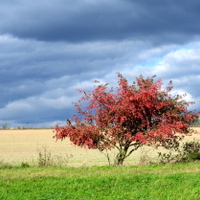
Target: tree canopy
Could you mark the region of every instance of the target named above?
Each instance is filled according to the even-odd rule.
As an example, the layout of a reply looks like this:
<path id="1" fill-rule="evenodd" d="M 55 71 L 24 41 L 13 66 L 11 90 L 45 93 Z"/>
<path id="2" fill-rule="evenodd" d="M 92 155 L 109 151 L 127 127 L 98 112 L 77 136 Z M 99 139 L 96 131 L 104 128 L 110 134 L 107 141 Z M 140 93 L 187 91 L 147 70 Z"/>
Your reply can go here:
<path id="1" fill-rule="evenodd" d="M 54 136 L 58 139 L 63 139 L 67 137 L 76 145 L 78 146 L 102 150 L 116 148 L 118 152 L 115 159 L 117 165 L 121 165 L 130 154 L 144 144 L 160 146 L 158 145 L 167 146 L 170 141 L 182 139 L 182 137 L 190 132 L 190 124 L 192 123 L 198 118 L 199 112 L 191 111 L 188 110 L 188 106 L 194 102 L 186 102 L 182 96 L 178 95 L 173 96 L 171 92 L 173 88 L 172 82 L 164 89 L 162 88 L 163 84 L 161 79 L 155 81 L 155 76 L 145 78 L 141 75 L 135 79 L 137 80 L 130 85 L 127 80 L 120 74 L 118 74 L 118 85 L 116 88 L 110 87 L 106 84 L 100 84 L 95 87 L 93 91 L 89 91 L 79 90 L 78 92 L 83 93 L 83 97 L 78 102 L 74 104 L 79 115 L 74 115 L 72 119 L 68 119 L 65 127 L 55 126 L 56 135 Z M 87 102 L 86 106 L 84 106 L 83 101 Z"/>

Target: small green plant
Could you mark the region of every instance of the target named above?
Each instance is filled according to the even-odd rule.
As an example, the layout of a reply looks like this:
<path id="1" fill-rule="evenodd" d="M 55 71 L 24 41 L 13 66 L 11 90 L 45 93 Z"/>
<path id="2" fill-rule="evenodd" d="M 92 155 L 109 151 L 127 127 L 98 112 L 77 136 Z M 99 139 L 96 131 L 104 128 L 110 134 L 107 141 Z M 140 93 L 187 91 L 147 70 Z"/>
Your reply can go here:
<path id="1" fill-rule="evenodd" d="M 53 155 L 49 149 L 45 146 L 41 147 L 43 148 L 38 149 L 38 158 L 37 163 L 39 167 L 57 166 L 66 166 L 68 163 L 70 158 L 74 157 L 73 156 L 72 154 L 67 154 L 67 152 L 64 158 L 62 155 Z"/>
<path id="2" fill-rule="evenodd" d="M 53 165 L 52 154 L 50 150 L 47 150 L 49 149 L 45 146 L 40 149 L 38 149 L 38 166 L 40 167 L 44 167 Z"/>
<path id="3" fill-rule="evenodd" d="M 30 167 L 29 163 L 26 162 L 22 162 L 21 165 L 22 168 L 26 168 Z"/>

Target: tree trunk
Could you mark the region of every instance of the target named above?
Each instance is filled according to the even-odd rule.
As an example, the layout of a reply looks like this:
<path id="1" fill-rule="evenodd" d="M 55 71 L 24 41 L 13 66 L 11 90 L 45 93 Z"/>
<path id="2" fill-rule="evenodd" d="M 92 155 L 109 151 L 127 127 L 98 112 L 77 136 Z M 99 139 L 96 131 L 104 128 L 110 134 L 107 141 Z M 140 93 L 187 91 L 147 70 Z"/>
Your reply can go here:
<path id="1" fill-rule="evenodd" d="M 115 165 L 119 166 L 123 165 L 124 159 L 126 158 L 116 158 Z"/>
<path id="2" fill-rule="evenodd" d="M 123 150 L 125 149 L 121 149 L 121 152 L 120 150 L 115 159 L 115 165 L 120 166 L 121 164 L 122 166 L 126 157 L 126 153 L 128 153 Z"/>

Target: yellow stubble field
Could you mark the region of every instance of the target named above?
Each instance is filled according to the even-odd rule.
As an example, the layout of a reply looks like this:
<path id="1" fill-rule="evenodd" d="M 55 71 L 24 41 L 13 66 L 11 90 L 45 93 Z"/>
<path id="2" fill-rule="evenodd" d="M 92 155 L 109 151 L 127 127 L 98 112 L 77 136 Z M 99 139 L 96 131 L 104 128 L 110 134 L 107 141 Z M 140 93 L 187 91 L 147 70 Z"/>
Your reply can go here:
<path id="1" fill-rule="evenodd" d="M 26 129 L 12 130 L 0 130 L 0 163 L 9 163 L 15 165 L 25 162 L 33 165 L 37 165 L 39 152 L 44 153 L 44 151 L 51 152 L 51 157 L 55 159 L 59 159 L 60 163 L 69 166 L 86 166 L 107 165 L 108 163 L 106 157 L 101 152 L 97 150 L 87 149 L 82 148 L 72 145 L 70 141 L 66 139 L 62 141 L 56 141 L 54 137 L 53 139 L 54 133 L 52 129 Z M 127 160 L 124 164 L 136 164 L 141 162 L 141 157 L 149 156 L 153 159 L 157 156 L 157 150 L 150 147 L 146 147 L 144 146 L 133 153 Z M 184 140 L 192 140 L 195 136 L 195 138 L 200 139 L 200 128 L 193 128 L 198 132 L 192 136 L 187 136 Z M 109 153 L 112 159 L 117 152 L 111 151 Z"/>

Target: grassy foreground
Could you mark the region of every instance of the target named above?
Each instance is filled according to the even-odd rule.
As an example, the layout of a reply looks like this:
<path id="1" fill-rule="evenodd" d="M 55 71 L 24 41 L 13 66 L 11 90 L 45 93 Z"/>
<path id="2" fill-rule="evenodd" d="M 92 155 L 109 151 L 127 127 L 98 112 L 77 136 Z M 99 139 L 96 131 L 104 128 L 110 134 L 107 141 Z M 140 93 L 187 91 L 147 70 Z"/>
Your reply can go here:
<path id="1" fill-rule="evenodd" d="M 66 168 L 51 167 L 47 168 L 26 168 L 16 167 L 8 169 L 0 169 L 0 200 L 63 200 L 67 199 L 80 200 L 133 200 L 141 199 L 164 200 L 200 200 L 200 163 L 191 163 L 189 164 L 165 165 L 137 166 L 109 167 L 96 167 Z"/>

